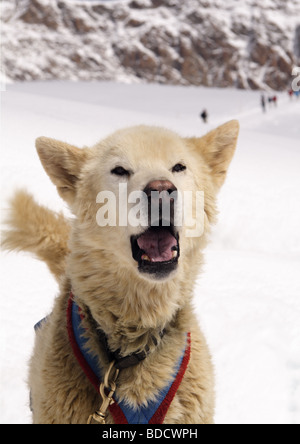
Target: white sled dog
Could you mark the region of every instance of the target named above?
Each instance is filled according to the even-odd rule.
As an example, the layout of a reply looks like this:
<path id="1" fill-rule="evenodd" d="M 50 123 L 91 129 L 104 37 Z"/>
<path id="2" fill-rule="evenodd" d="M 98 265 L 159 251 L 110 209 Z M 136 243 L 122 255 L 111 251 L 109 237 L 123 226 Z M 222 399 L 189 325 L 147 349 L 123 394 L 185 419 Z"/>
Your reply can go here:
<path id="1" fill-rule="evenodd" d="M 91 148 L 81 149 L 55 140 L 41 137 L 35 143 L 42 164 L 61 197 L 67 202 L 75 218 L 69 220 L 35 203 L 32 197 L 22 190 L 12 198 L 7 230 L 3 234 L 3 245 L 6 249 L 29 251 L 45 262 L 60 284 L 60 291 L 50 315 L 36 325 L 36 342 L 30 364 L 29 383 L 34 423 L 179 424 L 211 424 L 214 420 L 214 377 L 210 354 L 192 307 L 193 288 L 203 260 L 203 252 L 211 225 L 216 221 L 216 196 L 224 181 L 237 144 L 239 125 L 237 121 L 232 121 L 200 138 L 183 138 L 172 132 L 161 128 L 141 126 L 120 130 Z M 178 196 L 201 191 L 204 197 L 201 234 L 193 235 L 183 216 L 181 225 L 174 222 L 179 211 Z M 148 211 L 144 224 L 128 223 L 131 215 L 135 221 Z M 143 206 L 138 199 L 134 204 L 132 196 L 137 192 L 145 196 Z M 120 189 L 128 198 L 125 205 L 120 194 Z M 168 204 L 170 213 L 164 214 L 163 207 Z M 153 211 L 155 199 L 157 214 Z"/>

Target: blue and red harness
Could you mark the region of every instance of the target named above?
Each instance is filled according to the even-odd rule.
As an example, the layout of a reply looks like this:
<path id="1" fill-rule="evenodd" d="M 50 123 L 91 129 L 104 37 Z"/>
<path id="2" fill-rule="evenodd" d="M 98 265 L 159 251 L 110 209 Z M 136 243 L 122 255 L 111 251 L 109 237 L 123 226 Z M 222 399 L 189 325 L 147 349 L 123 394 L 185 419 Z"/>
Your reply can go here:
<path id="1" fill-rule="evenodd" d="M 151 401 L 145 406 L 142 405 L 135 409 L 132 408 L 123 401 L 114 396 L 114 403 L 108 408 L 116 424 L 162 424 L 184 376 L 190 359 L 191 345 L 191 336 L 188 332 L 186 335 L 186 346 L 177 364 L 171 379 L 167 386 L 161 390 L 157 396 L 155 401 Z M 79 364 L 89 380 L 99 393 L 99 386 L 102 379 L 97 358 L 88 352 L 86 345 L 87 341 L 84 334 L 85 330 L 82 324 L 82 315 L 80 309 L 73 299 L 72 294 L 69 299 L 67 311 L 67 325 L 69 338 L 72 349 Z"/>

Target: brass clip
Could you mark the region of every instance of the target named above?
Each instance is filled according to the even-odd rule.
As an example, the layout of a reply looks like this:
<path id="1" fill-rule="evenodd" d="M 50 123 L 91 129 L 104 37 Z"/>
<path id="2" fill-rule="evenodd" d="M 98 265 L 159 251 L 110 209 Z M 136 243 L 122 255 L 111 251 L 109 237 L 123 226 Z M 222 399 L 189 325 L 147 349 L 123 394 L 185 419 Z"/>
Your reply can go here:
<path id="1" fill-rule="evenodd" d="M 115 369 L 114 367 L 115 361 L 112 361 L 106 373 L 104 378 L 104 382 L 100 383 L 99 392 L 102 398 L 102 403 L 100 409 L 93 414 L 89 416 L 87 424 L 106 424 L 107 411 L 110 405 L 112 405 L 114 402 L 113 396 L 116 390 L 116 381 L 118 377 L 119 373 L 119 369 Z M 109 389 L 109 394 L 106 396 L 105 389 Z M 111 373 L 114 368 L 114 372 L 111 379 Z"/>

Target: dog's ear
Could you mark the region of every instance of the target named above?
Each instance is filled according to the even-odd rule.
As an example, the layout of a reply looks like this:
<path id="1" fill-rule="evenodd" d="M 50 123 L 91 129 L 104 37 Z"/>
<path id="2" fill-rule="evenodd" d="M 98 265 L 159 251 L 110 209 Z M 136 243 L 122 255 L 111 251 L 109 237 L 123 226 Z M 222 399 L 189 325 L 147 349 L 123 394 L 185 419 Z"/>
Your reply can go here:
<path id="1" fill-rule="evenodd" d="M 226 177 L 227 171 L 233 157 L 236 148 L 240 125 L 238 121 L 234 120 L 223 125 L 212 131 L 202 138 L 194 138 L 188 139 L 189 142 L 198 153 L 200 153 L 210 168 L 215 185 L 219 188 L 223 185 Z"/>
<path id="2" fill-rule="evenodd" d="M 87 158 L 87 150 L 81 149 L 62 142 L 44 137 L 41 137 L 36 140 L 36 148 L 41 162 L 45 170 L 52 182 L 56 185 L 59 194 L 70 206 L 74 201 L 76 190 L 76 184 L 79 178 L 81 170 Z"/>

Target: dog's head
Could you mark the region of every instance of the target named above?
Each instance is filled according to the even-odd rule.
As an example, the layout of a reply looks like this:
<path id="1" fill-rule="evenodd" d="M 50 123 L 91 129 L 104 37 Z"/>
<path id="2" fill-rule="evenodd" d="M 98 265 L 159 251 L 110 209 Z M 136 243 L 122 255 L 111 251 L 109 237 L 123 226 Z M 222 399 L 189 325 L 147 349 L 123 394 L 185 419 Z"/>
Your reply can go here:
<path id="1" fill-rule="evenodd" d="M 81 149 L 47 138 L 39 138 L 36 143 L 38 154 L 47 173 L 57 188 L 60 195 L 69 205 L 76 218 L 73 225 L 73 234 L 74 246 L 83 257 L 97 251 L 109 266 L 124 272 L 134 272 L 142 279 L 158 282 L 174 278 L 180 271 L 184 274 L 184 263 L 195 261 L 203 239 L 215 217 L 215 197 L 224 180 L 236 146 L 239 128 L 237 121 L 231 121 L 201 138 L 183 139 L 173 132 L 158 128 L 142 126 L 119 131 L 93 147 Z M 196 224 L 193 228 L 189 220 Z M 198 227 L 199 217 L 201 222 Z"/>

